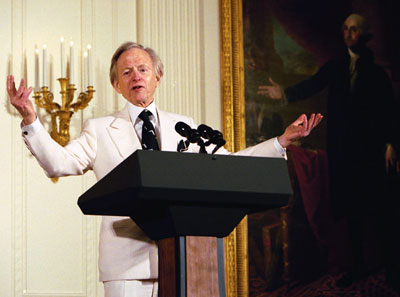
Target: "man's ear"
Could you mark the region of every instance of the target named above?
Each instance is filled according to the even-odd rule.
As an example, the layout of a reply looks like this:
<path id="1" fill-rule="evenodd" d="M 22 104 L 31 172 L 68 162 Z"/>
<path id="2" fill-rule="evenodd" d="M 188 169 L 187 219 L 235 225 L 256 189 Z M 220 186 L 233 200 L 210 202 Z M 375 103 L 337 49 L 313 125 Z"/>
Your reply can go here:
<path id="1" fill-rule="evenodd" d="M 121 93 L 118 81 L 116 80 L 114 80 L 113 85 L 114 89 L 118 92 L 117 93 L 121 94 Z"/>
<path id="2" fill-rule="evenodd" d="M 157 86 L 157 88 L 160 84 L 161 80 L 161 76 L 156 76 Z"/>

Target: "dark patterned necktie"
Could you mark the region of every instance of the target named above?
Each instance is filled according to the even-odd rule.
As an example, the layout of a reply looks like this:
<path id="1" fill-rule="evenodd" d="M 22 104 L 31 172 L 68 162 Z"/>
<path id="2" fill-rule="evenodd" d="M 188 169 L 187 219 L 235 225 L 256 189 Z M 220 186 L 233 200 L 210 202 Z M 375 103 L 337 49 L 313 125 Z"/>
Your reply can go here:
<path id="1" fill-rule="evenodd" d="M 145 150 L 159 150 L 159 148 L 158 144 L 154 127 L 149 118 L 152 114 L 149 110 L 144 110 L 139 114 L 139 118 L 143 120 L 142 135 L 142 148 Z"/>

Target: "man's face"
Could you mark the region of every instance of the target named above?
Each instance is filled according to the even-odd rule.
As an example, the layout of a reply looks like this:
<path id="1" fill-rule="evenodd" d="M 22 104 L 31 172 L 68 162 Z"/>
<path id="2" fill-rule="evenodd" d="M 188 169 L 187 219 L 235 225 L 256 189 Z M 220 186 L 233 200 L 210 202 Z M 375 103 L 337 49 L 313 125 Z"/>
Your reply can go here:
<path id="1" fill-rule="evenodd" d="M 154 99 L 154 93 L 160 82 L 160 77 L 156 77 L 152 60 L 149 54 L 144 50 L 137 48 L 133 48 L 124 52 L 117 60 L 117 79 L 113 85 L 116 91 L 124 96 L 128 101 L 137 106 L 146 107 L 152 103 Z"/>
<path id="2" fill-rule="evenodd" d="M 357 20 L 353 18 L 349 18 L 344 22 L 343 29 L 343 33 L 344 41 L 347 47 L 351 49 L 355 47 L 359 44 L 360 38 L 362 34 L 361 29 L 361 25 L 358 20 Z"/>

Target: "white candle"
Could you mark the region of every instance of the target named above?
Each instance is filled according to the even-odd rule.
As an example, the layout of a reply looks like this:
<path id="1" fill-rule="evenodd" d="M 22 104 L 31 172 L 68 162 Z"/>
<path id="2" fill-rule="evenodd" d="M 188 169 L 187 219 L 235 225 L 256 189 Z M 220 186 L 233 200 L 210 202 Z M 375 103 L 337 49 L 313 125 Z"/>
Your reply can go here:
<path id="1" fill-rule="evenodd" d="M 45 43 L 43 46 L 43 86 L 44 86 L 48 87 L 47 82 L 47 51 L 46 49 L 47 47 Z"/>
<path id="2" fill-rule="evenodd" d="M 88 86 L 93 86 L 92 75 L 92 66 L 91 55 L 91 47 L 90 43 L 87 47 L 87 55 L 88 79 Z"/>
<path id="3" fill-rule="evenodd" d="M 73 41 L 70 41 L 70 63 L 69 72 L 70 70 L 69 77 L 69 84 L 75 84 L 74 81 L 74 56 Z"/>
<path id="4" fill-rule="evenodd" d="M 84 64 L 84 87 L 87 87 L 88 85 L 88 67 L 87 58 L 88 54 L 86 50 L 84 53 L 83 66 Z"/>
<path id="5" fill-rule="evenodd" d="M 40 90 L 39 73 L 39 49 L 36 48 L 35 51 L 35 92 L 39 92 Z"/>
<path id="6" fill-rule="evenodd" d="M 61 45 L 60 43 L 61 51 L 61 78 L 65 78 L 66 76 L 66 72 L 64 71 L 65 69 L 64 51 L 64 37 L 61 37 L 60 39 Z"/>

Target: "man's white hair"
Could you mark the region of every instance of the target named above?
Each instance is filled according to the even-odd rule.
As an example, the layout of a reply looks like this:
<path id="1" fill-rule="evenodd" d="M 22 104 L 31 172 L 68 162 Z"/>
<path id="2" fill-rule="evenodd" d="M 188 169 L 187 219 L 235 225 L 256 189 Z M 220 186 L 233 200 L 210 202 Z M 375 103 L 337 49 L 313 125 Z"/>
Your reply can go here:
<path id="1" fill-rule="evenodd" d="M 369 30 L 369 25 L 366 19 L 362 16 L 358 14 L 352 13 L 354 14 L 350 14 L 346 19 L 346 21 L 350 19 L 352 19 L 356 21 L 360 29 L 362 35 L 366 35 L 370 33 Z"/>

